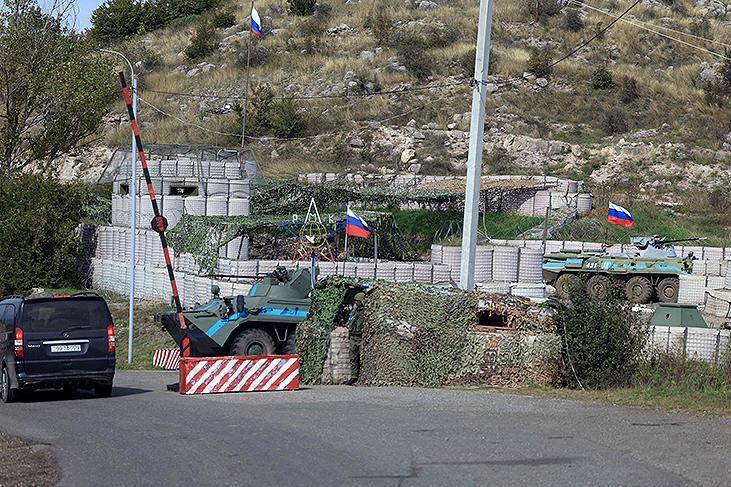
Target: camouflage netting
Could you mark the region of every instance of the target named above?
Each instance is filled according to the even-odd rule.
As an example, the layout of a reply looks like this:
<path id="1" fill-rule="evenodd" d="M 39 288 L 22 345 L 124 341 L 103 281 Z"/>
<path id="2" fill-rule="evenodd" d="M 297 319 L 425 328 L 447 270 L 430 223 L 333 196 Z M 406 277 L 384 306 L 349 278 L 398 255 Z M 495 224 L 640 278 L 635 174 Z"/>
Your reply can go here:
<path id="1" fill-rule="evenodd" d="M 247 236 L 264 233 L 294 242 L 296 238 L 281 225 L 287 222 L 294 231 L 298 231 L 297 224 L 301 224 L 305 215 L 299 214 L 299 222 L 293 222 L 292 215 L 214 216 L 196 216 L 184 215 L 180 222 L 168 233 L 169 241 L 176 253 L 190 253 L 202 269 L 209 272 L 214 270 L 218 261 L 220 248 L 238 236 Z M 409 242 L 403 238 L 396 225 L 392 214 L 383 212 L 361 211 L 359 213 L 379 236 L 379 257 L 387 259 L 408 260 L 415 258 L 414 252 Z M 373 256 L 373 239 L 351 239 L 349 254 L 353 256 Z M 334 232 L 339 221 L 341 225 L 346 215 L 342 214 L 321 215 L 327 231 Z M 286 260 L 291 259 L 291 252 L 286 256 L 282 251 L 279 255 L 268 255 L 263 257 Z M 340 238 L 339 246 L 342 247 L 344 239 Z M 340 230 L 340 237 L 343 237 L 344 230 Z M 281 249 L 293 248 L 282 245 Z"/>
<path id="2" fill-rule="evenodd" d="M 297 326 L 296 348 L 300 358 L 300 380 L 306 384 L 314 384 L 319 383 L 330 342 L 330 334 L 338 321 L 338 313 L 343 302 L 347 289 L 358 280 L 338 277 L 327 279 L 323 284 L 312 292 L 312 302 L 309 316 Z"/>
<path id="3" fill-rule="evenodd" d="M 315 199 L 321 209 L 342 208 L 349 202 L 369 207 L 391 207 L 405 204 L 433 210 L 450 210 L 461 211 L 464 206 L 464 180 L 443 181 L 417 186 L 394 186 L 376 185 L 361 187 L 347 181 L 339 180 L 316 184 L 294 181 L 271 181 L 256 187 L 251 196 L 252 211 L 256 214 L 275 214 L 295 211 L 306 212 L 311 198 Z M 547 187 L 544 183 L 517 181 L 503 181 L 483 182 L 480 192 L 480 206 L 483 211 L 497 212 L 514 210 L 538 191 Z"/>
<path id="4" fill-rule="evenodd" d="M 557 335 L 550 312 L 521 297 L 483 294 L 412 284 L 396 284 L 379 281 L 367 283 L 353 279 L 332 278 L 314 293 L 312 314 L 298 329 L 298 352 L 302 358 L 302 381 L 310 384 L 319 382 L 327 352 L 330 334 L 334 327 L 342 325 L 344 317 L 338 309 L 349 286 L 368 286 L 363 311 L 363 334 L 358 385 L 389 385 L 434 387 L 446 385 L 516 385 L 526 383 L 552 384 L 555 380 L 561 343 Z M 483 313 L 496 315 L 509 330 L 477 326 Z"/>

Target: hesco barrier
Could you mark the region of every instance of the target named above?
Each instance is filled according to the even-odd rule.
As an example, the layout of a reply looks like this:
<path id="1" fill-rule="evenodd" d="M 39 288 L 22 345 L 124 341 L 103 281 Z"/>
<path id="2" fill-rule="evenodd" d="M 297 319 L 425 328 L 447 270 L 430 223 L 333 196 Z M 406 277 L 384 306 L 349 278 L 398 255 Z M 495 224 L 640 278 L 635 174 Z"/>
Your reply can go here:
<path id="1" fill-rule="evenodd" d="M 650 330 L 646 352 L 650 355 L 660 353 L 670 353 L 690 359 L 703 361 L 717 365 L 722 364 L 729 349 L 729 342 L 731 335 L 731 330 L 653 326 Z"/>

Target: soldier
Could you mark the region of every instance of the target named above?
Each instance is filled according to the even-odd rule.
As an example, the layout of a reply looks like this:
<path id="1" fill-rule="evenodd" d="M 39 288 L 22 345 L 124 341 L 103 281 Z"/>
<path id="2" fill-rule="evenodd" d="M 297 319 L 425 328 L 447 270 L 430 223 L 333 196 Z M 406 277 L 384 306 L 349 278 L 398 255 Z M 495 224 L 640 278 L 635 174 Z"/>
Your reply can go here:
<path id="1" fill-rule="evenodd" d="M 365 296 L 364 292 L 358 292 L 354 297 L 347 323 L 349 334 L 351 371 L 350 384 L 356 383 L 359 377 L 360 367 L 360 353 L 362 340 L 363 312 L 363 304 Z"/>

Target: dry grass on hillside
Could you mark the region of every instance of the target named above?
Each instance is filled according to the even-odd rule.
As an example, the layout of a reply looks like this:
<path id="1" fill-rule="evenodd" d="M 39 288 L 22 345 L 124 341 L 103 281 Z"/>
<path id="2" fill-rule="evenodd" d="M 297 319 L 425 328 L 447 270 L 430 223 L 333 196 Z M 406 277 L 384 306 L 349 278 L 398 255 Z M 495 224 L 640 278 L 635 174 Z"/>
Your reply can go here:
<path id="1" fill-rule="evenodd" d="M 554 69 L 553 78 L 563 85 L 570 85 L 576 94 L 563 94 L 550 88 L 541 92 L 500 93 L 491 100 L 491 106 L 503 105 L 526 121 L 531 135 L 559 137 L 577 143 L 594 143 L 602 136 L 601 117 L 611 108 L 627 110 L 631 129 L 656 128 L 668 121 L 674 128 L 669 140 L 687 140 L 718 148 L 717 132 L 728 131 L 729 109 L 708 106 L 699 78 L 702 62 L 713 63 L 716 59 L 693 48 L 620 21 L 602 37 Z M 341 82 L 347 71 L 384 89 L 428 82 L 406 72 L 388 70 L 385 65 L 400 55 L 398 32 L 408 21 L 441 22 L 458 33 L 452 41 L 423 50 L 436 80 L 465 71 L 462 59 L 473 50 L 479 3 L 472 0 L 454 0 L 430 12 L 412 8 L 405 3 L 382 0 L 347 4 L 342 0 L 327 1 L 331 13 L 319 23 L 312 18 L 291 16 L 281 0 L 260 0 L 256 7 L 277 32 L 262 43 L 272 55 L 267 63 L 251 67 L 251 84 L 270 83 L 277 94 L 286 94 L 285 87 L 293 85 L 296 93 L 309 92 Z M 201 124 L 211 131 L 190 128 L 141 106 L 141 120 L 153 123 L 144 128 L 143 137 L 150 142 L 204 143 L 226 145 L 237 144 L 237 138 L 209 132 L 230 132 L 235 125 L 234 115 L 217 115 L 213 112 L 227 100 L 211 101 L 145 93 L 144 88 L 176 92 L 240 95 L 244 92 L 244 72 L 237 52 L 216 52 L 205 59 L 218 67 L 211 72 L 191 78 L 174 70 L 179 64 L 190 64 L 179 53 L 186 48 L 197 24 L 170 27 L 142 36 L 146 46 L 162 55 L 163 65 L 144 78 L 143 98 L 189 123 Z M 493 50 L 497 59 L 495 73 L 503 77 L 519 77 L 526 71 L 534 44 L 548 43 L 556 60 L 613 18 L 589 9 L 581 32 L 566 30 L 562 14 L 535 23 L 528 13 L 528 0 L 496 3 L 493 32 Z M 451 94 L 422 92 L 412 96 L 297 102 L 309 121 L 308 134 L 355 127 L 357 121 L 386 119 L 397 114 L 411 112 L 390 122 L 403 125 L 412 117 L 420 124 L 434 121 L 445 126 L 454 114 L 468 110 L 470 93 L 466 87 Z M 676 0 L 672 9 L 640 4 L 631 12 L 632 17 L 668 35 L 721 53 L 722 45 L 659 29 L 659 25 L 731 45 L 731 29 L 714 19 L 703 20 L 690 0 Z M 614 75 L 615 89 L 593 92 L 589 87 L 593 69 L 605 64 Z M 627 76 L 636 80 L 641 100 L 625 107 L 618 103 L 621 78 Z M 389 40 L 381 45 L 369 26 L 379 10 L 392 22 Z M 249 4 L 231 3 L 239 28 L 218 32 L 221 38 L 244 28 L 249 12 Z M 593 0 L 587 3 L 617 15 L 627 6 L 612 0 Z M 107 135 L 109 143 L 127 143 L 127 129 L 118 129 Z M 327 28 L 341 24 L 348 24 L 352 30 L 332 37 L 324 33 Z M 568 124 L 590 128 L 556 133 L 550 124 Z M 360 51 L 381 47 L 384 53 L 372 59 L 360 59 Z M 308 165 L 283 155 L 293 166 Z M 431 99 L 439 102 L 422 108 Z"/>

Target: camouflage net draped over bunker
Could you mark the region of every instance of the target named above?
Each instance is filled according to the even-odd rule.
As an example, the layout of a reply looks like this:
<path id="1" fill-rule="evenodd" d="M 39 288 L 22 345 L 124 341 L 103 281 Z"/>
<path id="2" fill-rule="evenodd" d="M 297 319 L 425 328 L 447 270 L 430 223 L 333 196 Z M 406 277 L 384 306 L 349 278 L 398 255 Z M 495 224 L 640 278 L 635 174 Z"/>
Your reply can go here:
<path id="1" fill-rule="evenodd" d="M 180 222 L 169 232 L 170 244 L 176 253 L 190 253 L 204 272 L 212 272 L 217 265 L 220 248 L 238 236 L 249 236 L 253 234 L 265 232 L 271 235 L 295 237 L 281 226 L 281 222 L 292 222 L 292 215 L 284 215 L 220 216 L 205 217 L 184 215 Z M 392 213 L 362 211 L 358 212 L 379 235 L 379 258 L 402 260 L 411 260 L 415 257 L 412 247 L 403 237 L 396 226 Z M 373 257 L 373 239 L 354 239 L 349 242 L 351 256 Z M 334 231 L 337 221 L 345 219 L 344 211 L 342 214 L 322 215 L 322 219 L 329 231 Z M 287 260 L 292 257 L 288 255 L 278 257 Z M 303 221 L 304 215 L 299 214 L 299 222 Z M 341 241 L 345 234 L 341 232 Z"/>
<path id="2" fill-rule="evenodd" d="M 466 373 L 463 367 L 463 356 L 469 345 L 469 330 L 476 320 L 477 295 L 459 290 L 434 288 L 417 285 L 394 285 L 379 283 L 368 296 L 365 302 L 361 359 L 360 383 L 372 385 L 388 385 L 392 384 L 434 387 L 442 385 Z"/>
<path id="3" fill-rule="evenodd" d="M 561 343 L 557 335 L 550 311 L 520 297 L 465 292 L 460 290 L 419 285 L 361 281 L 354 279 L 330 278 L 314 292 L 311 314 L 298 328 L 297 348 L 302 360 L 302 380 L 310 385 L 320 381 L 333 327 L 344 325 L 337 311 L 349 285 L 368 286 L 363 311 L 363 335 L 360 359 L 361 366 L 358 385 L 391 385 L 435 387 L 445 385 L 515 385 L 527 382 L 550 384 L 555 381 Z M 496 316 L 507 330 L 477 326 L 482 313 Z"/>
<path id="4" fill-rule="evenodd" d="M 370 208 L 397 207 L 401 205 L 415 205 L 421 208 L 444 211 L 448 210 L 461 211 L 464 205 L 464 181 L 459 180 L 438 182 L 417 186 L 388 186 L 384 185 L 358 186 L 343 180 L 336 180 L 330 182 L 314 184 L 303 183 L 298 181 L 270 182 L 256 187 L 253 191 L 251 199 L 251 207 L 256 214 L 273 214 L 307 210 L 311 198 L 315 198 L 320 208 L 325 209 L 343 207 L 350 202 Z M 480 206 L 483 211 L 497 212 L 513 210 L 531 197 L 538 191 L 546 188 L 547 184 L 522 181 L 518 181 L 515 185 L 504 182 L 483 183 L 480 192 Z"/>
<path id="5" fill-rule="evenodd" d="M 312 299 L 309 316 L 297 326 L 296 345 L 297 352 L 300 356 L 300 380 L 306 384 L 314 384 L 319 383 L 330 342 L 330 334 L 335 326 L 338 313 L 345 296 L 348 286 L 359 283 L 356 279 L 340 278 L 329 278 L 324 285 L 314 290 L 311 295 Z"/>

